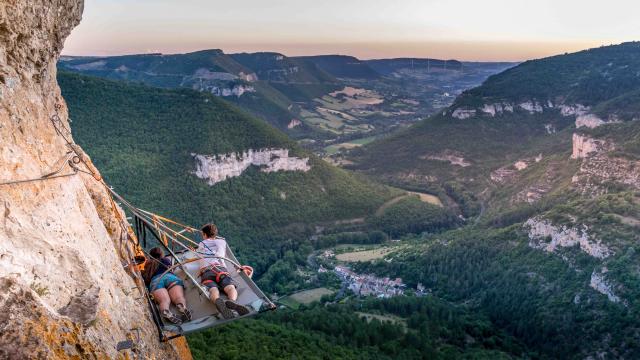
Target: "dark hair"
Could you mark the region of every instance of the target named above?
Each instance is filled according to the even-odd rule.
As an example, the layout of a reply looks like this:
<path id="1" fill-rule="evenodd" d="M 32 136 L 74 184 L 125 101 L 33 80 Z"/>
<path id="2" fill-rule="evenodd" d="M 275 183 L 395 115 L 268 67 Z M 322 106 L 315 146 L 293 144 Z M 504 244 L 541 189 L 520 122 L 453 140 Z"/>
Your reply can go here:
<path id="1" fill-rule="evenodd" d="M 154 247 L 149 251 L 149 255 L 154 259 L 147 259 L 145 263 L 144 269 L 142 273 L 142 276 L 147 286 L 151 283 L 151 277 L 155 274 L 160 264 L 158 260 L 164 257 L 163 249 L 159 247 Z"/>
<path id="2" fill-rule="evenodd" d="M 158 259 L 159 259 L 165 256 L 161 247 L 155 247 L 151 249 L 149 253 L 153 258 Z"/>
<path id="3" fill-rule="evenodd" d="M 209 238 L 215 238 L 218 234 L 218 229 L 216 225 L 211 223 L 204 225 L 201 229 L 202 232 Z"/>

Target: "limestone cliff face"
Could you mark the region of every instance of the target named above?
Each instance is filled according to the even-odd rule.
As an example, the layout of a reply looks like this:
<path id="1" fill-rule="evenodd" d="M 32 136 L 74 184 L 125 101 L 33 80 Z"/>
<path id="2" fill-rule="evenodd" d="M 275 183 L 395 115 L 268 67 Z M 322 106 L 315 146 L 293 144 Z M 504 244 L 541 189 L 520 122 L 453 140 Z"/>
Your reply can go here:
<path id="1" fill-rule="evenodd" d="M 606 258 L 612 254 L 612 251 L 599 241 L 591 238 L 588 233 L 588 228 L 583 225 L 581 229 L 577 227 L 557 226 L 553 225 L 549 220 L 538 218 L 532 218 L 525 222 L 524 226 L 528 231 L 528 235 L 530 240 L 529 245 L 534 248 L 538 248 L 548 252 L 555 252 L 558 248 L 579 246 L 580 250 L 595 258 L 602 259 Z"/>
<path id="2" fill-rule="evenodd" d="M 589 194 L 600 194 L 606 192 L 606 184 L 614 184 L 623 185 L 637 190 L 640 189 L 640 161 L 618 156 L 609 152 L 615 149 L 617 145 L 610 141 L 599 139 L 595 139 L 579 134 L 573 134 L 573 149 L 571 159 L 581 159 L 580 169 L 572 179 L 573 186 L 579 189 L 582 193 Z"/>
<path id="3" fill-rule="evenodd" d="M 122 234 L 114 211 L 103 186 L 89 175 L 78 174 L 67 177 L 0 186 L 0 309 L 0 358 L 107 358 L 130 357 L 167 359 L 191 356 L 183 340 L 160 345 L 146 305 L 116 250 Z M 65 39 L 82 18 L 83 0 L 5 0 L 0 3 L 0 182 L 37 178 L 63 165 L 70 148 L 56 132 L 50 119 L 59 104 L 60 125 L 69 128 L 67 110 L 56 82 L 56 63 Z M 117 342 L 138 336 L 135 353 L 129 350 L 118 353 L 116 347 Z M 97 172 L 87 157 L 89 170 Z M 62 173 L 71 173 L 67 166 Z"/>
<path id="4" fill-rule="evenodd" d="M 192 154 L 196 160 L 196 169 L 193 173 L 199 178 L 207 180 L 209 185 L 213 185 L 226 179 L 239 176 L 251 166 L 256 166 L 260 167 L 262 172 L 268 173 L 282 171 L 300 171 L 305 172 L 310 171 L 309 158 L 305 158 L 289 157 L 289 149 L 277 149 L 253 150 L 251 149 L 240 154 L 236 153 L 212 156 Z"/>

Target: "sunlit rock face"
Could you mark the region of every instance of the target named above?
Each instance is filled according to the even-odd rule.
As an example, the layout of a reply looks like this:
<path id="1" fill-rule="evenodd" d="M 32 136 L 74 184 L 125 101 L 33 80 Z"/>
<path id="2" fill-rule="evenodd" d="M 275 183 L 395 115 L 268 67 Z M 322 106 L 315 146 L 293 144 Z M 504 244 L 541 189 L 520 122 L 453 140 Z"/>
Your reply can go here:
<path id="1" fill-rule="evenodd" d="M 191 357 L 184 342 L 160 344 L 146 304 L 125 268 L 116 248 L 122 236 L 116 215 L 104 187 L 89 175 L 79 174 L 67 177 L 0 186 L 0 336 L 0 359 L 50 358 L 114 358 L 133 354 L 117 353 L 115 345 L 140 328 L 140 340 L 136 343 L 139 358 L 166 358 Z M 37 178 L 60 167 L 64 163 L 70 148 L 54 128 L 50 119 L 57 111 L 60 117 L 60 126 L 68 130 L 69 125 L 66 107 L 56 81 L 56 62 L 66 37 L 81 19 L 83 4 L 81 0 L 14 0 L 0 2 L 0 182 Z M 86 156 L 90 172 L 98 173 Z M 71 135 L 65 129 L 65 135 L 72 141 Z M 72 173 L 67 167 L 62 173 Z"/>
<path id="2" fill-rule="evenodd" d="M 209 185 L 213 185 L 227 179 L 239 176 L 251 166 L 255 166 L 259 167 L 261 171 L 267 173 L 281 171 L 300 171 L 305 172 L 310 171 L 309 158 L 289 157 L 289 149 L 266 149 L 264 150 L 249 150 L 245 152 L 211 156 L 196 154 L 192 154 L 196 161 L 196 169 L 193 174 L 202 179 L 206 179 Z"/>
<path id="3" fill-rule="evenodd" d="M 595 139 L 589 137 L 584 135 L 578 134 L 573 134 L 572 142 L 573 148 L 571 158 L 574 159 L 581 159 L 596 155 L 603 152 L 608 151 L 612 149 L 612 145 L 603 140 Z"/>

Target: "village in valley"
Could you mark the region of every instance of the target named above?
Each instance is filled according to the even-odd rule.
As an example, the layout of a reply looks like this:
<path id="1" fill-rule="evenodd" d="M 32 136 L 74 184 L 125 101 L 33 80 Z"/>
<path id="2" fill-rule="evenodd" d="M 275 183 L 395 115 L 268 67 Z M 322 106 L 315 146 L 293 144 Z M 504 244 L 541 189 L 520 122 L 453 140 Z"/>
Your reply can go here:
<path id="1" fill-rule="evenodd" d="M 321 300 L 321 298 L 329 296 L 332 301 L 340 301 L 348 297 L 353 296 L 362 298 L 367 297 L 373 297 L 381 299 L 386 299 L 398 296 L 414 295 L 419 297 L 428 295 L 430 291 L 421 282 L 414 288 L 405 284 L 401 278 L 378 277 L 374 274 L 364 273 L 359 273 L 353 269 L 353 264 L 363 261 L 369 261 L 379 259 L 390 262 L 394 259 L 385 257 L 393 251 L 398 250 L 398 246 L 386 246 L 348 245 L 319 251 L 312 255 L 308 264 L 311 269 L 309 274 L 313 277 L 331 276 L 335 278 L 334 286 L 326 286 L 303 290 L 280 299 L 284 304 L 296 306 Z"/>

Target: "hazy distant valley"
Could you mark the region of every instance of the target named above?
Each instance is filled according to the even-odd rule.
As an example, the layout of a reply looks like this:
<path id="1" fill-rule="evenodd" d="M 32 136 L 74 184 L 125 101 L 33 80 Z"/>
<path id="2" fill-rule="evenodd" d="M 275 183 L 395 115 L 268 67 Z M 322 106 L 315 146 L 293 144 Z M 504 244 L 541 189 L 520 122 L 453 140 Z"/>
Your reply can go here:
<path id="1" fill-rule="evenodd" d="M 60 69 L 113 79 L 132 81 L 165 88 L 189 88 L 213 94 L 231 102 L 274 125 L 320 155 L 328 155 L 339 163 L 341 150 L 359 146 L 398 128 L 407 126 L 450 105 L 460 92 L 478 85 L 489 76 L 514 65 L 513 63 L 472 63 L 453 60 L 419 59 L 391 59 L 362 61 L 353 57 L 335 55 L 303 57 L 288 57 L 279 53 L 225 54 L 219 50 L 209 50 L 194 53 L 175 55 L 149 54 L 99 58 L 95 57 L 63 57 L 59 63 Z"/>

